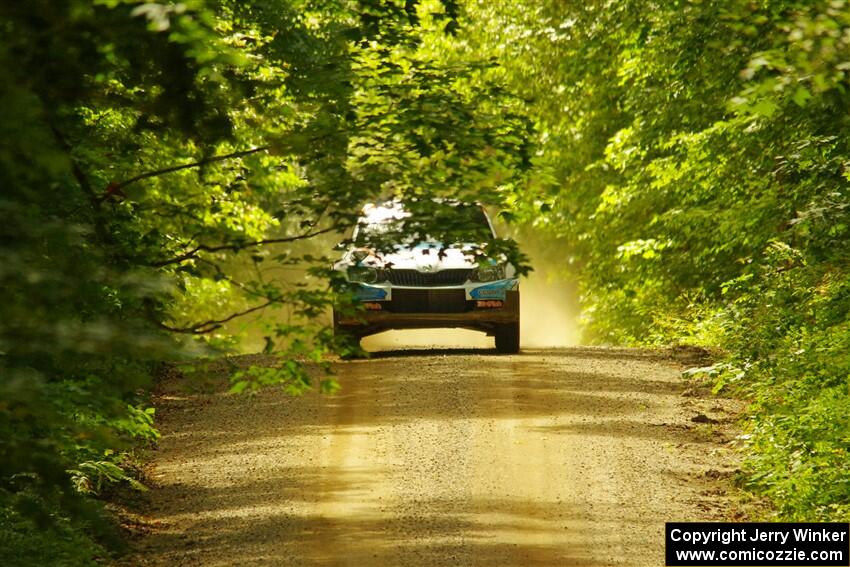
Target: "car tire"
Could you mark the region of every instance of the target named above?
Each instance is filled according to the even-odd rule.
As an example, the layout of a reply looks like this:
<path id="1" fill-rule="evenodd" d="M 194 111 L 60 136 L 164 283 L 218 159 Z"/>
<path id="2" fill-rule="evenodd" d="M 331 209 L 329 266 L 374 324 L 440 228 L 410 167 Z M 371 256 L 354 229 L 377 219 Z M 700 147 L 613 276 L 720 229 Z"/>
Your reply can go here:
<path id="1" fill-rule="evenodd" d="M 495 338 L 495 345 L 498 352 L 504 354 L 514 354 L 519 352 L 520 348 L 520 334 L 519 323 L 513 323 L 509 324 L 501 325 L 496 329 Z"/>

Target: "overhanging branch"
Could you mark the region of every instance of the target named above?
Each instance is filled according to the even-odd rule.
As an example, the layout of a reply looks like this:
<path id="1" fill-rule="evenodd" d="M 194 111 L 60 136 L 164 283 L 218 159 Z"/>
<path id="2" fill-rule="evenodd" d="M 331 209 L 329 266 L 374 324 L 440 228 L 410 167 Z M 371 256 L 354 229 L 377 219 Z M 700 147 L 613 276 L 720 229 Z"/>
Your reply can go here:
<path id="1" fill-rule="evenodd" d="M 231 315 L 225 318 L 217 320 L 210 320 L 195 324 L 183 327 L 172 327 L 161 322 L 156 323 L 159 327 L 171 332 L 187 334 L 205 334 L 216 330 L 220 328 L 226 323 L 236 318 L 258 311 L 278 301 L 274 300 L 269 300 L 262 304 Z"/>
<path id="2" fill-rule="evenodd" d="M 259 147 L 223 155 L 214 156 L 196 161 L 191 163 L 173 166 L 153 171 L 142 173 L 123 181 L 110 184 L 110 191 L 115 192 L 133 183 L 149 178 L 155 177 L 182 170 L 198 167 L 217 162 L 241 157 L 268 150 L 269 146 Z"/>
<path id="3" fill-rule="evenodd" d="M 156 267 L 162 267 L 183 262 L 195 258 L 199 252 L 214 252 L 226 250 L 237 250 L 270 244 L 288 243 L 311 238 L 336 230 L 333 226 L 325 229 L 288 237 L 264 239 L 246 243 L 238 243 L 217 245 L 213 246 L 201 244 L 176 257 L 165 260 L 149 263 L 149 266 Z"/>

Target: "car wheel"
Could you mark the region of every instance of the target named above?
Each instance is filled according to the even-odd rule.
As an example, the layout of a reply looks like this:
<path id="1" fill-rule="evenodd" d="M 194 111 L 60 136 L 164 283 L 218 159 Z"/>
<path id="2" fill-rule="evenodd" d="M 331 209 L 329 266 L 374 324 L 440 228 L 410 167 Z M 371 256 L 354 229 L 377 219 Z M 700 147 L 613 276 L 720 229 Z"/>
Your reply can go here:
<path id="1" fill-rule="evenodd" d="M 520 336 L 519 323 L 513 323 L 509 324 L 501 325 L 497 328 L 495 335 L 495 342 L 496 348 L 499 353 L 508 354 L 518 353 L 520 349 Z"/>

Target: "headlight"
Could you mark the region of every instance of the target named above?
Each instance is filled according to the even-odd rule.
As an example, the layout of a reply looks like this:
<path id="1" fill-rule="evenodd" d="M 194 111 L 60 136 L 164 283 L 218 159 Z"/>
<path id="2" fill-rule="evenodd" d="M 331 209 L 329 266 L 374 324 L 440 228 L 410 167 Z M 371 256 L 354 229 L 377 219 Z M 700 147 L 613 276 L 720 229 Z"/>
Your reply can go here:
<path id="1" fill-rule="evenodd" d="M 364 248 L 358 248 L 350 251 L 350 256 L 353 261 L 359 263 L 373 255 L 373 253 L 370 249 Z"/>
<path id="2" fill-rule="evenodd" d="M 476 281 L 485 282 L 500 280 L 505 278 L 505 269 L 504 265 L 494 264 L 496 265 L 490 265 L 480 266 L 474 271 L 472 279 Z"/>
<path id="3" fill-rule="evenodd" d="M 347 269 L 347 273 L 349 281 L 353 282 L 369 284 L 376 283 L 382 279 L 382 273 L 377 269 L 364 266 L 352 266 Z"/>

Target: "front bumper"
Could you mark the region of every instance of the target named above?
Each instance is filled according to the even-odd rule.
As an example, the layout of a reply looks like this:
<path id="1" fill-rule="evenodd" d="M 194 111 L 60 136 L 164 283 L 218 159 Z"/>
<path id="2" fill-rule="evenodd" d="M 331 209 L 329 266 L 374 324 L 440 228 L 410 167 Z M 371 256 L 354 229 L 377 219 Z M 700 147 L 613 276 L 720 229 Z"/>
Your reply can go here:
<path id="1" fill-rule="evenodd" d="M 361 301 L 380 304 L 380 309 L 370 310 L 353 315 L 346 315 L 334 312 L 334 323 L 337 328 L 363 336 L 391 329 L 462 328 L 482 331 L 493 334 L 499 326 L 519 323 L 519 292 L 517 288 L 517 279 L 485 283 L 477 283 L 451 288 L 398 288 L 361 285 L 357 296 Z M 492 307 L 500 302 L 501 307 Z"/>
<path id="2" fill-rule="evenodd" d="M 372 284 L 356 284 L 355 297 L 361 301 L 393 301 L 393 291 L 403 294 L 412 290 L 421 291 L 433 291 L 462 290 L 466 300 L 505 300 L 506 292 L 518 289 L 518 279 L 511 278 L 489 282 L 467 282 L 459 286 L 443 287 L 407 287 L 395 286 L 388 282 Z"/>

